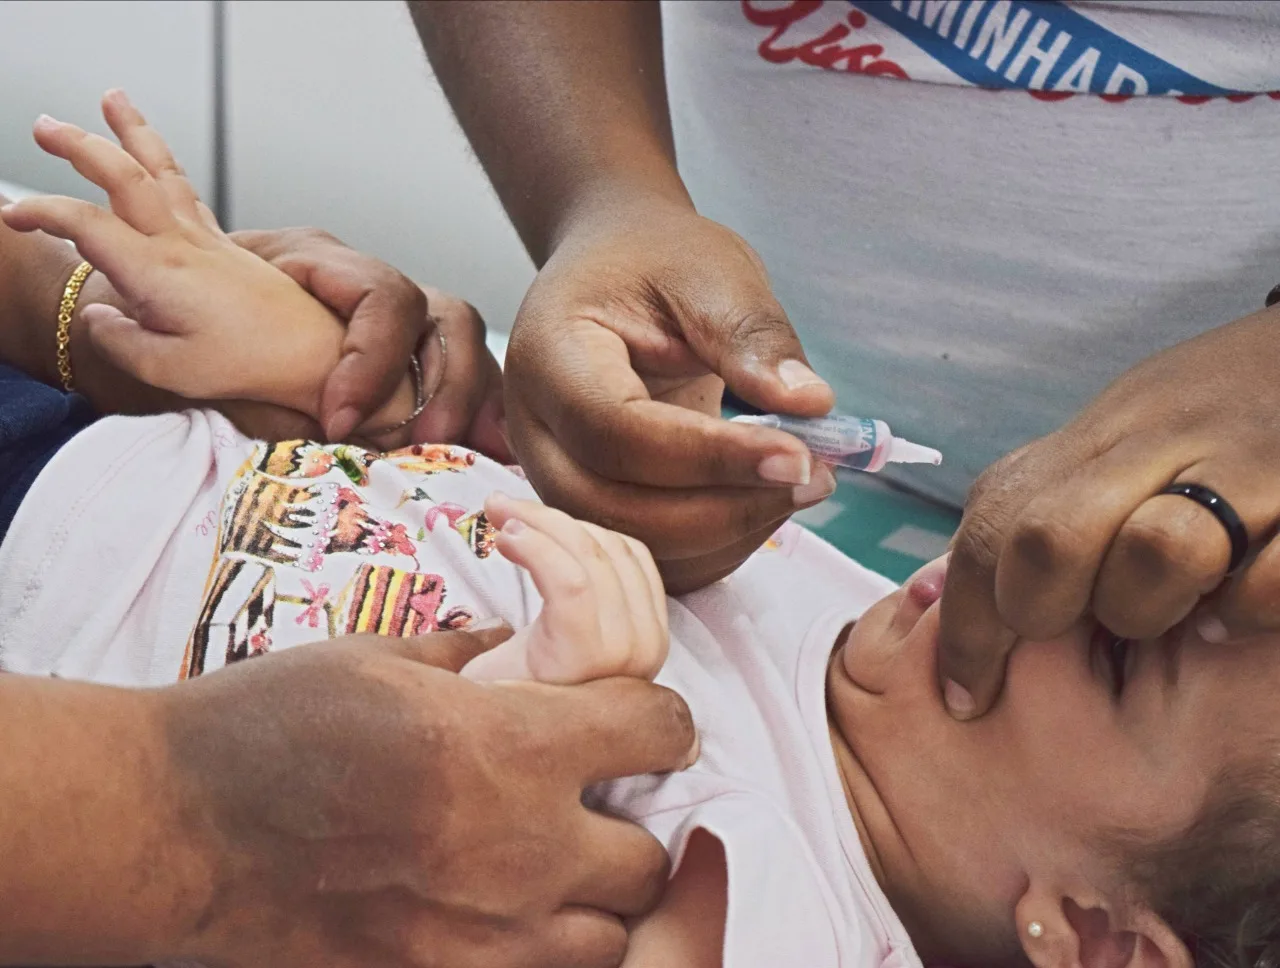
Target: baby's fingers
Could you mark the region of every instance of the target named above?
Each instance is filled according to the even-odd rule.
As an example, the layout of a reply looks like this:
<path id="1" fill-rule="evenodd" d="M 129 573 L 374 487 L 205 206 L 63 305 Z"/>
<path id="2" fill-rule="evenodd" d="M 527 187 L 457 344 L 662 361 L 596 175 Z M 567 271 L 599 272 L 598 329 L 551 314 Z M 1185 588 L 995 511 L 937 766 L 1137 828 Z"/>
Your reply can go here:
<path id="1" fill-rule="evenodd" d="M 558 684 L 574 684 L 610 674 L 601 639 L 598 604 L 593 583 L 587 571 L 576 558 L 551 537 L 513 516 L 506 521 L 497 538 L 498 551 L 509 561 L 527 570 L 543 600 L 543 607 L 529 640 L 526 660 L 530 674 L 539 682 Z"/>
<path id="2" fill-rule="evenodd" d="M 658 673 L 666 659 L 668 648 L 667 610 L 664 589 L 651 556 L 643 544 L 630 537 L 587 523 L 582 524 L 609 556 L 625 599 L 624 607 L 629 615 L 632 632 L 631 657 L 626 671 L 628 675 L 651 679 Z"/>
<path id="3" fill-rule="evenodd" d="M 76 126 L 42 116 L 34 125 L 35 140 L 46 152 L 69 161 L 78 173 L 107 192 L 113 211 L 128 224 L 144 234 L 153 235 L 175 228 L 177 223 L 164 192 L 143 166 L 124 149 L 105 138 L 88 133 Z"/>
<path id="4" fill-rule="evenodd" d="M 62 196 L 35 196 L 13 203 L 0 210 L 0 217 L 11 229 L 22 232 L 39 231 L 73 242 L 82 257 L 108 276 L 117 289 L 127 295 L 131 287 L 129 274 L 139 266 L 149 264 L 146 239 L 115 215 L 89 202 Z"/>
<path id="5" fill-rule="evenodd" d="M 208 225 L 199 209 L 199 197 L 165 140 L 130 101 L 123 91 L 113 90 L 104 95 L 102 104 L 103 116 L 123 148 L 153 177 L 168 201 L 171 210 L 193 221 Z"/>
<path id="6" fill-rule="evenodd" d="M 100 354 L 121 370 L 147 385 L 195 398 L 210 396 L 201 387 L 193 385 L 189 375 L 199 369 L 190 366 L 190 350 L 184 337 L 147 329 L 112 306 L 97 303 L 84 306 L 81 311 L 81 319 L 88 338 Z"/>
<path id="7" fill-rule="evenodd" d="M 623 536 L 576 519 L 560 511 L 534 501 L 518 501 L 496 493 L 486 503 L 486 510 L 495 522 L 506 520 L 508 528 L 513 519 L 548 536 L 570 555 L 585 572 L 593 590 L 598 611 L 602 654 L 608 658 L 597 669 L 596 675 L 624 675 L 646 677 L 654 675 L 665 658 L 666 648 L 665 628 L 655 611 L 648 577 Z"/>
<path id="8" fill-rule="evenodd" d="M 660 573 L 652 554 L 644 543 L 630 536 L 620 535 L 626 543 L 643 574 L 648 592 L 659 620 L 664 641 L 665 642 L 669 629 L 669 620 L 665 587 Z"/>

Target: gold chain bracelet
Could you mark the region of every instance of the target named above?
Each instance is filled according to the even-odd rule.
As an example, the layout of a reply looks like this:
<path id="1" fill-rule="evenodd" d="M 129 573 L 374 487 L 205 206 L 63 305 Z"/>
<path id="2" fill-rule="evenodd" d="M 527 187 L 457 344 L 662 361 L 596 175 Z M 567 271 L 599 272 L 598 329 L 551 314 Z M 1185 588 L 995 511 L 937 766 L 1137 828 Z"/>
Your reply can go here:
<path id="1" fill-rule="evenodd" d="M 95 270 L 89 262 L 81 262 L 71 275 L 64 289 L 57 317 L 56 342 L 56 362 L 58 374 L 66 392 L 73 392 L 73 380 L 70 353 L 70 325 L 82 289 L 89 275 Z"/>

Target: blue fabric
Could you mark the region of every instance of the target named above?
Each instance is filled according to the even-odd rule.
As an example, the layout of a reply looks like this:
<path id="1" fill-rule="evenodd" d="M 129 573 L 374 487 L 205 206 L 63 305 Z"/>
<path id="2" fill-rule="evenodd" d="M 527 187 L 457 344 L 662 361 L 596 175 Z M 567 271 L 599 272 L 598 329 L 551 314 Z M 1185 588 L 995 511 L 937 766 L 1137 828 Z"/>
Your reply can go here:
<path id="1" fill-rule="evenodd" d="M 95 420 L 96 416 L 84 398 L 48 386 L 14 369 L 0 364 L 0 541 L 5 536 L 19 507 L 41 470 L 72 437 Z"/>

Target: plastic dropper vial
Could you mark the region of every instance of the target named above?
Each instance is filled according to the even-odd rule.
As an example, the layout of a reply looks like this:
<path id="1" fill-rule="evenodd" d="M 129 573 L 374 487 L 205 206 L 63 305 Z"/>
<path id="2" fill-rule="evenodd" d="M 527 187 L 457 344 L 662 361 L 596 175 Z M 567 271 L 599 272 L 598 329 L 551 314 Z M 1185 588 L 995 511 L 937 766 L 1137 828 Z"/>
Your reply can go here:
<path id="1" fill-rule="evenodd" d="M 828 463 L 870 473 L 878 472 L 888 463 L 940 464 L 943 456 L 937 450 L 894 436 L 886 423 L 881 420 L 838 415 L 816 418 L 802 418 L 773 414 L 755 416 L 737 416 L 732 421 L 779 429 L 800 439 L 814 456 Z"/>

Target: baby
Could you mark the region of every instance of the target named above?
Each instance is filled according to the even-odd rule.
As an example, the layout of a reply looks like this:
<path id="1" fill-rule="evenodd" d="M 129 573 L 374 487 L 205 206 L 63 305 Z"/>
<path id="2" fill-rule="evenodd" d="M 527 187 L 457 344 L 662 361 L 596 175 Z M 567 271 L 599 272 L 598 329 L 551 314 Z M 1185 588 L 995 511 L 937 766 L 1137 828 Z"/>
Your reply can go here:
<path id="1" fill-rule="evenodd" d="M 1014 652 L 1001 704 L 980 722 L 960 725 L 946 713 L 935 679 L 939 599 L 947 562 L 933 561 L 898 590 L 795 525 L 785 527 L 729 579 L 678 600 L 665 599 L 653 562 L 638 543 L 543 507 L 517 473 L 455 446 L 415 446 L 383 453 L 351 445 L 251 441 L 215 411 L 193 410 L 150 417 L 104 417 L 72 437 L 39 474 L 0 546 L 0 665 L 12 672 L 162 686 L 261 654 L 356 631 L 405 636 L 501 616 L 521 631 L 465 671 L 483 681 L 530 677 L 567 684 L 610 675 L 654 676 L 686 698 L 701 732 L 701 758 L 687 772 L 617 782 L 594 791 L 601 807 L 640 821 L 670 849 L 674 874 L 663 904 L 633 926 L 629 968 L 1035 965 L 1039 968 L 1270 968 L 1280 962 L 1280 722 L 1270 710 L 1280 689 L 1280 652 L 1269 638 L 1216 649 L 1180 633 L 1152 642 L 1125 642 L 1090 624 Z M 164 334 L 169 389 L 209 397 L 250 396 L 306 411 L 337 350 L 339 325 L 283 275 L 227 251 L 225 238 L 136 111 L 113 124 L 129 152 L 67 126 L 46 127 L 42 142 L 107 191 L 113 212 L 72 219 L 65 201 L 33 198 L 3 211 L 8 226 L 68 236 L 124 294 L 143 294 L 155 319 L 182 319 Z M 123 316 L 109 321 L 146 357 L 148 332 Z M 379 418 L 394 423 L 413 402 L 403 398 Z"/>

